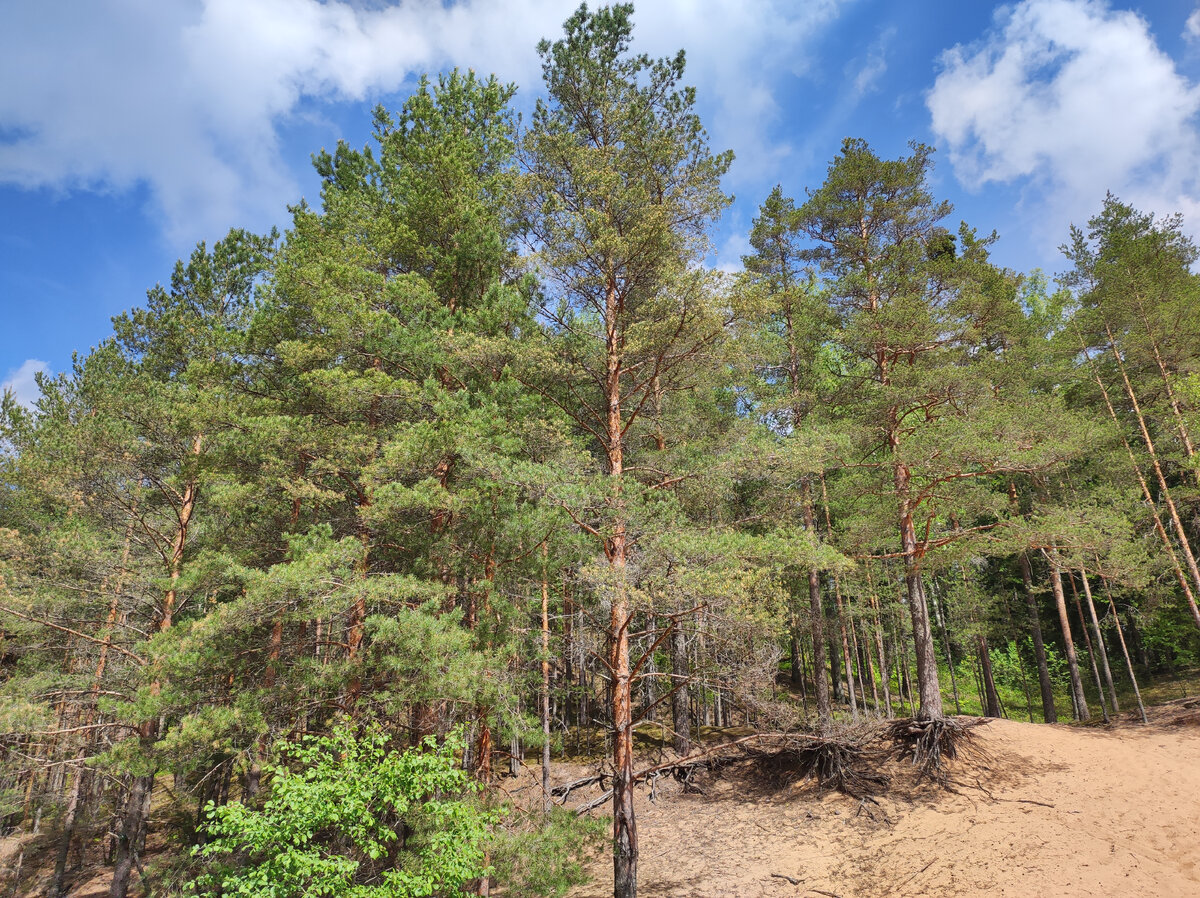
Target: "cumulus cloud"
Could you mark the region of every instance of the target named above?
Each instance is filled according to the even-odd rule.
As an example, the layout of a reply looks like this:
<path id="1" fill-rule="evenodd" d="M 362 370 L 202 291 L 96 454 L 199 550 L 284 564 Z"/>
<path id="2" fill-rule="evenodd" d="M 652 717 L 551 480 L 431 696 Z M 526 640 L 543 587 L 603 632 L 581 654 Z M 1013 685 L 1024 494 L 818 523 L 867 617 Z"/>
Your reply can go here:
<path id="1" fill-rule="evenodd" d="M 35 375 L 39 373 L 50 374 L 50 368 L 45 362 L 35 359 L 28 359 L 17 368 L 9 371 L 0 385 L 0 397 L 11 390 L 17 402 L 27 407 L 31 407 L 40 396 L 40 392 L 36 382 Z"/>
<path id="2" fill-rule="evenodd" d="M 1187 19 L 1185 23 L 1184 37 L 1188 40 L 1194 41 L 1200 38 L 1200 7 L 1196 8 Z"/>
<path id="3" fill-rule="evenodd" d="M 540 83 L 539 63 L 533 48 L 539 38 L 556 35 L 578 0 L 459 0 L 402 0 L 389 4 L 334 0 L 44 0 L 6 6 L 6 27 L 0 31 L 0 95 L 0 182 L 35 188 L 121 191 L 144 184 L 173 241 L 183 244 L 242 223 L 253 225 L 277 219 L 284 203 L 297 199 L 298 186 L 283 160 L 279 128 L 309 100 L 362 102 L 401 88 L 413 75 L 460 65 L 518 81 L 527 91 Z M 774 0 L 662 0 L 637 10 L 636 48 L 657 54 L 689 48 L 689 81 L 700 88 L 715 146 L 738 150 L 742 168 L 767 165 L 787 151 L 756 138 L 777 114 L 769 79 L 805 69 L 805 48 L 847 0 L 817 0 L 803 5 Z"/>
<path id="4" fill-rule="evenodd" d="M 1159 48 L 1145 20 L 1133 12 L 1114 10 L 1100 0 L 1026 0 L 998 13 L 995 27 L 978 45 L 958 46 L 944 53 L 943 67 L 926 99 L 934 132 L 948 153 L 956 175 L 968 187 L 1025 180 L 1046 190 L 1047 201 L 1078 223 L 1096 209 L 1108 189 L 1147 210 L 1200 212 L 1200 134 L 1197 129 L 1200 89 L 1178 71 L 1172 59 Z"/>

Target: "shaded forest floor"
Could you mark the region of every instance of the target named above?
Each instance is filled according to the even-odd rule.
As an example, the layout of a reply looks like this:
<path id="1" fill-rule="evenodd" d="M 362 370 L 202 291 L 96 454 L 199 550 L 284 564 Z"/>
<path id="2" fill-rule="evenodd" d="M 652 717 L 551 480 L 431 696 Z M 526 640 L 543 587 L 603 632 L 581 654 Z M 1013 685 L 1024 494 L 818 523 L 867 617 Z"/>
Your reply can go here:
<path id="1" fill-rule="evenodd" d="M 812 782 L 785 782 L 743 765 L 697 777 L 702 794 L 685 794 L 678 783 L 659 781 L 653 803 L 644 788 L 639 790 L 638 820 L 641 843 L 640 894 L 646 898 L 820 896 L 1076 896 L 1119 895 L 1200 896 L 1200 699 L 1177 699 L 1151 709 L 1151 725 L 1142 727 L 1135 711 L 1107 727 L 1051 726 L 996 719 L 979 729 L 971 757 L 954 764 L 950 789 L 917 782 L 912 766 L 892 759 L 883 765 L 893 778 L 892 788 L 874 803 L 818 790 Z M 611 893 L 611 863 L 605 855 L 592 861 L 593 884 L 573 890 L 570 898 L 604 898 Z M 580 793 L 578 804 L 593 796 Z"/>

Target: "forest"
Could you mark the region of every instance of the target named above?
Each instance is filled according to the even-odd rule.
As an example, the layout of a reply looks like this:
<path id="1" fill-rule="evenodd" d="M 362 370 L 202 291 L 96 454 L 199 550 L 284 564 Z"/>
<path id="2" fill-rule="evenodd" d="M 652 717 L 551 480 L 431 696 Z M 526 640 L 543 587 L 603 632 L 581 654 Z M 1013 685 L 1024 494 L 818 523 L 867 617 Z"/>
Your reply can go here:
<path id="1" fill-rule="evenodd" d="M 710 233 L 731 199 L 721 185 L 733 156 L 709 145 L 680 54 L 656 59 L 635 52 L 631 5 L 575 12 L 558 38 L 540 43 L 545 98 L 524 123 L 512 111 L 516 86 L 460 70 L 423 79 L 399 110 L 376 109 L 371 145 L 314 154 L 320 202 L 293 206 L 285 234 L 235 231 L 190 253 L 65 374 L 43 377 L 32 409 L 5 395 L 0 414 L 0 833 L 25 837 L 26 870 L 43 865 L 42 895 L 64 896 L 84 870 L 110 870 L 110 894 L 296 896 L 561 895 L 584 880 L 585 852 L 611 853 L 616 898 L 635 897 L 649 741 L 675 760 L 702 755 L 712 733 L 730 729 L 816 746 L 820 769 L 868 723 L 885 727 L 932 771 L 949 764 L 971 717 L 1087 722 L 1145 708 L 1142 689 L 1196 668 L 1200 651 L 1200 459 L 1200 285 L 1197 248 L 1181 221 L 1096 196 L 1098 214 L 1062 235 L 1062 271 L 1017 273 L 989 261 L 996 235 L 957 221 L 929 185 L 936 152 L 917 142 L 893 160 L 856 138 L 831 148 L 826 180 L 793 197 L 778 187 L 761 201 L 741 273 L 716 269 Z M 597 817 L 562 808 L 552 770 L 565 757 L 602 759 Z M 535 782 L 523 805 L 504 799 L 495 784 L 516 777 Z"/>

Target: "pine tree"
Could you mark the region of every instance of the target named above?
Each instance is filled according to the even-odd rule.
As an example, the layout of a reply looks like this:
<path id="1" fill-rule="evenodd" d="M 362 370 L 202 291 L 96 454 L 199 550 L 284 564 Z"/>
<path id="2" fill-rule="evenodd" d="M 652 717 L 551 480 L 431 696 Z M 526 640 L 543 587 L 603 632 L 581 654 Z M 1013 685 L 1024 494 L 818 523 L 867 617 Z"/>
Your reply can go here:
<path id="1" fill-rule="evenodd" d="M 703 276 L 690 268 L 706 249 L 706 229 L 729 201 L 718 185 L 733 156 L 711 154 L 694 107 L 694 90 L 680 86 L 685 55 L 655 61 L 629 52 L 632 6 L 618 5 L 590 13 L 584 5 L 564 23 L 565 37 L 538 45 L 549 99 L 538 104 L 522 149 L 525 218 L 547 294 L 544 312 L 558 338 L 554 351 L 562 353 L 560 404 L 596 442 L 609 483 L 602 522 L 582 524 L 599 540 L 611 574 L 608 671 L 611 677 L 614 750 L 614 895 L 623 898 L 635 896 L 638 846 L 633 804 L 632 681 L 636 671 L 630 659 L 629 638 L 633 614 L 628 583 L 630 477 L 626 474 L 626 445 L 635 422 L 652 409 L 656 397 L 680 388 L 690 360 L 721 334 L 723 323 L 707 292 Z"/>

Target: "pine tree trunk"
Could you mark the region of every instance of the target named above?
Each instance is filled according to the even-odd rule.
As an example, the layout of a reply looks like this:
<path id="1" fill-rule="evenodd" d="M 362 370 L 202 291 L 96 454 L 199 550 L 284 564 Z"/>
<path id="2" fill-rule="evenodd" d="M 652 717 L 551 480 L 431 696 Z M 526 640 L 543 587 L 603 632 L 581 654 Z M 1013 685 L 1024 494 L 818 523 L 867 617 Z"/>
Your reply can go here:
<path id="1" fill-rule="evenodd" d="M 614 760 L 613 781 L 613 836 L 614 898 L 637 898 L 638 845 L 634 805 L 631 672 L 629 649 L 629 627 L 632 618 L 626 582 L 627 542 L 624 501 L 621 494 L 623 473 L 622 364 L 623 345 L 617 331 L 619 304 L 615 283 L 610 272 L 605 304 L 606 360 L 605 397 L 607 401 L 606 440 L 608 472 L 612 485 L 610 503 L 613 516 L 610 536 L 606 539 L 605 552 L 615 580 L 609 632 L 609 664 L 612 687 L 611 705 Z"/>
<path id="2" fill-rule="evenodd" d="M 73 840 L 79 804 L 82 781 L 84 773 L 83 764 L 87 754 L 87 748 L 81 746 L 76 754 L 74 777 L 66 806 L 62 823 L 62 833 L 60 837 L 53 877 L 48 894 L 51 898 L 58 898 L 65 893 L 64 884 L 65 873 L 71 845 Z"/>
<path id="3" fill-rule="evenodd" d="M 1061 568 L 1057 549 L 1052 548 L 1046 553 L 1050 566 L 1050 581 L 1058 612 L 1062 631 L 1070 675 L 1072 695 L 1077 720 L 1087 720 L 1090 716 L 1085 697 L 1069 621 L 1065 597 L 1061 581 Z"/>
<path id="4" fill-rule="evenodd" d="M 886 714 L 889 719 L 893 717 L 893 712 L 890 685 L 890 675 L 886 657 L 878 599 L 875 593 L 868 563 L 866 570 L 870 602 L 874 616 L 873 627 L 879 663 L 880 678 L 884 696 Z"/>
<path id="5" fill-rule="evenodd" d="M 1172 563 L 1176 577 L 1184 593 L 1195 623 L 1200 628 L 1200 610 L 1194 593 L 1181 565 L 1174 547 L 1164 527 L 1156 504 L 1133 451 L 1120 426 L 1119 420 L 1107 389 L 1095 365 L 1092 361 L 1081 335 L 1077 334 L 1077 338 L 1092 370 L 1093 377 L 1101 391 L 1110 418 L 1121 434 L 1121 439 L 1133 470 L 1140 485 L 1143 496 L 1151 513 L 1155 528 Z"/>
<path id="6" fill-rule="evenodd" d="M 808 701 L 806 681 L 807 661 L 804 652 L 803 642 L 799 643 L 800 676 L 799 683 L 801 694 L 803 712 L 806 718 L 808 714 Z"/>
<path id="7" fill-rule="evenodd" d="M 803 693 L 803 673 L 801 669 L 800 652 L 800 645 L 801 639 L 798 627 L 798 617 L 796 613 L 794 598 L 790 598 L 791 610 L 789 632 L 789 653 L 790 671 L 789 678 L 793 687 L 800 688 Z"/>
<path id="8" fill-rule="evenodd" d="M 563 661 L 563 679 L 564 683 L 563 714 L 568 726 L 573 722 L 577 727 L 580 723 L 575 697 L 575 666 L 574 659 L 575 645 L 573 637 L 573 620 L 574 610 L 568 587 L 568 580 L 565 571 L 562 579 L 563 599 L 562 633 L 563 645 L 562 655 Z"/>
<path id="9" fill-rule="evenodd" d="M 1073 602 L 1075 606 L 1088 653 L 1089 661 L 1093 675 L 1093 679 L 1097 689 L 1102 711 L 1102 717 L 1105 723 L 1109 723 L 1110 719 L 1104 689 L 1099 670 L 1092 641 L 1072 573 L 1068 571 L 1066 575 L 1071 588 Z"/>
<path id="10" fill-rule="evenodd" d="M 977 638 L 977 644 L 984 687 L 985 707 L 985 717 L 998 718 L 1002 716 L 998 693 L 996 689 L 988 642 L 985 635 L 979 634 Z"/>
<path id="11" fill-rule="evenodd" d="M 1107 581 L 1102 575 L 1101 579 L 1105 588 L 1112 612 L 1114 625 L 1126 664 L 1143 724 L 1148 724 L 1148 720 L 1135 673 L 1133 664 L 1122 630 L 1117 608 Z"/>
<path id="12" fill-rule="evenodd" d="M 142 835 L 148 813 L 155 778 L 153 774 L 134 777 L 118 833 L 113 876 L 110 887 L 110 898 L 126 898 L 128 891 L 138 845 Z"/>
<path id="13" fill-rule="evenodd" d="M 1158 341 L 1150 325 L 1141 296 L 1134 292 L 1133 298 L 1136 303 L 1151 346 L 1154 358 L 1170 404 L 1181 441 L 1188 459 L 1192 460 L 1196 453 L 1168 372 L 1160 351 Z M 1200 485 L 1200 471 L 1192 468 L 1193 479 Z"/>
<path id="14" fill-rule="evenodd" d="M 1018 650 L 1015 654 L 1021 678 L 1022 686 L 1026 699 L 1029 722 L 1034 722 L 1033 702 L 1026 670 L 1018 645 Z M 1020 632 L 1015 621 L 1009 601 L 1005 595 L 1004 602 L 1005 610 L 1011 632 L 1014 639 L 1019 639 Z"/>
<path id="15" fill-rule="evenodd" d="M 1192 579 L 1192 585 L 1200 592 L 1200 570 L 1190 544 L 1189 537 L 1184 527 L 1161 467 L 1155 446 L 1145 421 L 1140 405 L 1125 368 L 1124 362 L 1111 331 L 1106 323 L 1106 331 L 1129 399 L 1133 409 L 1157 479 L 1163 499 L 1166 504 L 1189 571 Z M 1200 627 L 1200 610 L 1193 594 L 1190 597 L 1190 607 L 1196 627 Z"/>
<path id="16" fill-rule="evenodd" d="M 952 694 L 955 705 L 955 713 L 961 715 L 961 706 L 955 666 L 951 648 L 951 643 L 948 632 L 946 609 L 944 601 L 939 603 L 941 610 L 939 619 L 943 636 L 944 650 L 946 655 L 952 687 Z"/>
<path id="17" fill-rule="evenodd" d="M 1107 652 L 1107 648 L 1100 627 L 1086 570 L 1081 568 L 1080 574 L 1089 615 L 1094 643 L 1098 648 L 1099 658 L 1112 705 L 1114 713 L 1120 713 L 1119 701 L 1116 691 Z"/>
<path id="18" fill-rule="evenodd" d="M 543 740 L 542 751 L 542 768 L 541 772 L 544 812 L 549 813 L 553 805 L 550 787 L 551 760 L 550 721 L 550 676 L 549 631 L 549 590 L 547 564 L 548 544 L 543 541 L 542 550 L 541 608 L 541 650 L 542 654 L 541 671 L 542 675 L 541 718 Z"/>
<path id="19" fill-rule="evenodd" d="M 860 677 L 860 687 L 862 683 L 862 676 L 864 665 L 866 669 L 866 676 L 870 680 L 873 706 L 875 716 L 878 717 L 881 711 L 878 688 L 876 680 L 874 665 L 866 638 L 865 632 L 862 646 L 857 639 L 856 629 L 852 615 L 850 619 L 851 629 L 851 636 Z M 863 691 L 865 707 L 865 686 Z"/>
<path id="20" fill-rule="evenodd" d="M 905 580 L 913 628 L 918 680 L 919 706 L 915 717 L 932 720 L 945 718 L 937 669 L 937 664 L 926 595 L 917 552 L 916 532 L 905 497 L 901 506 L 900 533 L 905 566 Z M 908 490 L 908 472 L 904 465 L 896 465 L 895 472 L 897 493 L 906 497 Z"/>
<path id="21" fill-rule="evenodd" d="M 818 571 L 810 568 L 807 576 L 810 616 L 810 624 L 813 647 L 814 686 L 817 716 L 817 727 L 819 732 L 828 732 L 832 722 L 830 694 L 827 676 L 826 642 L 824 630 L 824 612 Z M 808 478 L 801 480 L 801 494 L 805 528 L 815 534 L 815 523 L 811 498 L 811 490 Z"/>
<path id="22" fill-rule="evenodd" d="M 139 840 L 143 837 L 155 779 L 155 772 L 134 778 L 117 838 L 113 878 L 110 888 L 110 898 L 126 898 Z M 170 581 L 158 623 L 158 632 L 164 632 L 172 626 L 177 596 L 177 584 L 181 575 L 189 530 L 195 510 L 199 488 L 195 481 L 189 481 L 185 486 L 178 511 L 177 528 L 172 540 L 172 549 L 170 557 Z M 140 739 L 147 745 L 160 736 L 160 721 L 147 721 L 141 725 Z M 193 441 L 191 455 L 200 455 L 204 436 L 198 433 Z M 158 694 L 162 684 L 156 678 L 150 688 L 151 694 Z"/>
<path id="23" fill-rule="evenodd" d="M 829 664 L 828 674 L 831 685 L 831 696 L 833 704 L 839 704 L 846 700 L 843 675 L 842 674 L 842 656 L 835 632 L 829 636 L 824 646 Z"/>
<path id="24" fill-rule="evenodd" d="M 1049 673 L 1047 658 L 1032 580 L 1032 571 L 1028 553 L 1023 550 L 1018 556 L 1027 608 L 1028 618 L 1038 672 L 1044 722 L 1055 723 L 1058 719 L 1054 703 L 1053 688 Z"/>
<path id="25" fill-rule="evenodd" d="M 492 731 L 490 727 L 489 717 L 490 711 L 485 707 L 481 707 L 477 709 L 478 732 L 475 751 L 476 761 L 476 777 L 484 783 L 490 782 L 492 774 L 491 764 L 493 748 L 492 741 Z"/>
<path id="26" fill-rule="evenodd" d="M 670 638 L 670 650 L 673 681 L 672 707 L 673 745 L 675 752 L 683 757 L 691 751 L 691 731 L 689 690 L 687 684 L 690 679 L 690 674 L 684 633 L 676 627 Z"/>
<path id="27" fill-rule="evenodd" d="M 835 582 L 835 600 L 837 612 L 838 628 L 841 639 L 842 658 L 845 669 L 845 676 L 852 719 L 857 720 L 858 716 L 858 708 L 854 678 L 853 656 L 850 651 L 844 612 L 840 591 Z"/>

